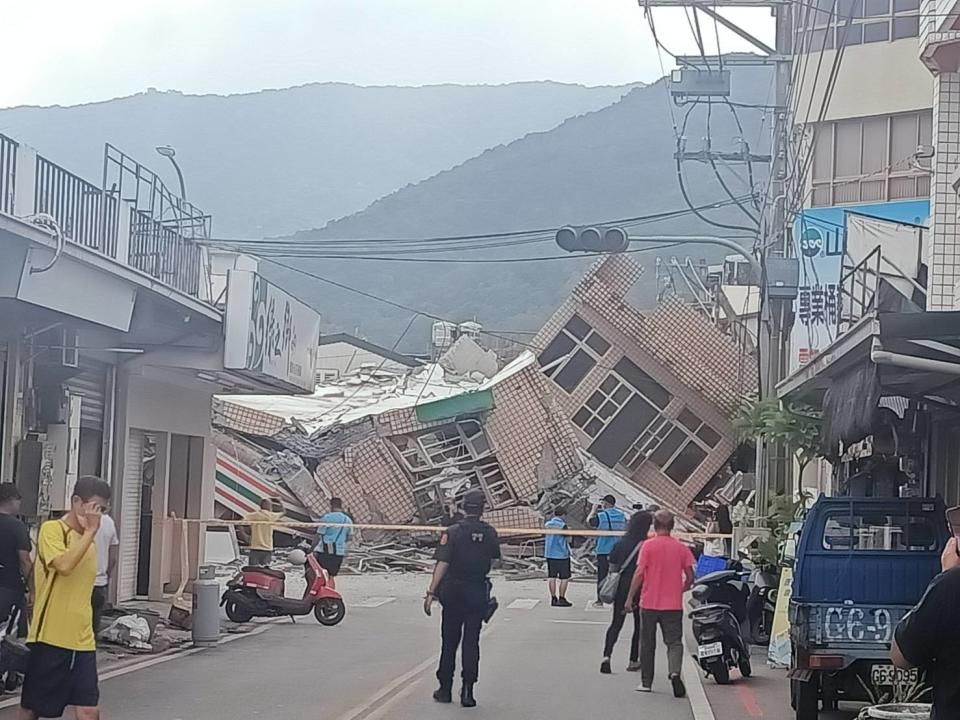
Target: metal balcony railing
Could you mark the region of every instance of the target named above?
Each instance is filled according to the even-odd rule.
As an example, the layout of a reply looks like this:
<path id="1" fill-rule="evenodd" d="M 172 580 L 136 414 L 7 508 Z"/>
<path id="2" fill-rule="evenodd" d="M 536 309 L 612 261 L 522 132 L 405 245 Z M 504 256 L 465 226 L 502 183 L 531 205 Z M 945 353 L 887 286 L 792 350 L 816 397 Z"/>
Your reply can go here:
<path id="1" fill-rule="evenodd" d="M 130 207 L 129 262 L 133 267 L 170 286 L 195 297 L 199 295 L 204 261 L 202 248 L 194 241 L 185 237 L 176 229 L 151 218 L 149 214 Z"/>
<path id="2" fill-rule="evenodd" d="M 211 217 L 186 200 L 170 192 L 155 173 L 108 143 L 104 148 L 103 183 L 99 187 L 0 133 L 0 213 L 22 218 L 38 214 L 49 214 L 60 227 L 66 242 L 84 247 L 144 273 L 169 286 L 199 299 L 210 302 L 209 273 L 206 252 L 198 241 L 210 238 Z"/>
<path id="3" fill-rule="evenodd" d="M 115 258 L 117 249 L 116 205 L 118 200 L 101 189 L 39 155 L 36 162 L 34 205 L 33 212 L 38 213 L 47 213 L 56 220 L 67 239 L 77 244 L 97 251 L 111 258 Z"/>
<path id="4" fill-rule="evenodd" d="M 14 199 L 18 142 L 0 134 L 0 212 L 12 214 Z"/>

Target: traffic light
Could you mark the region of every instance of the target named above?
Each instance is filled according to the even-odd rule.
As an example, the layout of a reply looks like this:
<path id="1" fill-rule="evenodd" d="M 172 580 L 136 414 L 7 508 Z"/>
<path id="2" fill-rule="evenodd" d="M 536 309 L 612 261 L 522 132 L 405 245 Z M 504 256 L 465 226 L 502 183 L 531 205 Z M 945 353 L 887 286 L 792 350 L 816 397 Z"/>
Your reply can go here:
<path id="1" fill-rule="evenodd" d="M 625 230 L 618 227 L 589 226 L 585 227 L 566 226 L 559 229 L 556 234 L 556 243 L 562 249 L 568 252 L 613 253 L 624 252 L 629 246 L 629 239 Z"/>

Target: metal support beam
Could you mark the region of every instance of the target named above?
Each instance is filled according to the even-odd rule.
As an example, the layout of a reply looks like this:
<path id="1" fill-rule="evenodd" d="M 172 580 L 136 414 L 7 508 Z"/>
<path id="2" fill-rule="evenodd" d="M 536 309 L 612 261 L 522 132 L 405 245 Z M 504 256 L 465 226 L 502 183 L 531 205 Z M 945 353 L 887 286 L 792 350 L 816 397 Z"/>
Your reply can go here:
<path id="1" fill-rule="evenodd" d="M 694 10 L 700 10 L 732 32 L 756 47 L 768 56 L 774 56 L 778 54 L 777 51 L 731 21 L 719 14 L 711 7 L 704 5 L 693 3 Z"/>
<path id="2" fill-rule="evenodd" d="M 635 236 L 628 236 L 629 242 L 648 242 L 682 244 L 702 244 L 719 245 L 745 258 L 750 265 L 758 280 L 762 277 L 762 268 L 757 259 L 744 247 L 732 239 L 713 236 Z"/>
<path id="3" fill-rule="evenodd" d="M 749 162 L 756 162 L 769 163 L 772 159 L 770 155 L 758 154 L 743 152 L 723 152 L 702 150 L 700 151 L 689 151 L 674 153 L 674 159 L 678 158 L 685 161 L 688 160 L 701 162 L 709 164 L 711 161 L 736 162 L 748 163 Z"/>

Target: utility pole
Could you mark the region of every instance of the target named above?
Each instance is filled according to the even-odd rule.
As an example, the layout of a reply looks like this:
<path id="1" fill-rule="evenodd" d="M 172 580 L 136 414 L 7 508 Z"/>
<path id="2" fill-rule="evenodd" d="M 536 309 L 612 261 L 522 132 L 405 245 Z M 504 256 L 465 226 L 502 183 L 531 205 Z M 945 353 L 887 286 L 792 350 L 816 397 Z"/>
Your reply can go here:
<path id="1" fill-rule="evenodd" d="M 774 121 L 772 125 L 771 152 L 770 157 L 752 156 L 745 147 L 738 153 L 715 153 L 709 146 L 703 151 L 690 153 L 678 147 L 677 159 L 714 163 L 718 160 L 770 160 L 770 182 L 761 213 L 758 243 L 761 307 L 758 337 L 760 395 L 764 398 L 774 396 L 776 386 L 786 375 L 793 297 L 781 291 L 778 281 L 794 272 L 786 207 L 790 130 L 791 119 L 788 113 L 792 63 L 792 4 L 786 0 L 715 0 L 707 4 L 693 0 L 638 0 L 638 4 L 648 13 L 655 7 L 680 7 L 704 14 L 749 43 L 760 53 L 760 57 L 738 58 L 734 64 L 772 64 L 775 72 Z M 778 488 L 786 483 L 788 468 L 782 454 L 758 439 L 757 446 L 755 506 L 758 525 L 768 509 L 771 483 Z M 719 12 L 725 8 L 746 8 L 770 8 L 775 18 L 775 42 L 773 48 Z M 696 96 L 699 86 L 705 88 L 703 95 L 722 95 L 721 84 L 730 82 L 722 70 L 711 70 L 712 63 L 720 68 L 719 59 L 701 55 L 677 57 L 680 66 L 705 70 L 705 79 L 691 83 L 690 96 Z M 778 286 L 776 292 L 771 293 L 771 286 Z"/>

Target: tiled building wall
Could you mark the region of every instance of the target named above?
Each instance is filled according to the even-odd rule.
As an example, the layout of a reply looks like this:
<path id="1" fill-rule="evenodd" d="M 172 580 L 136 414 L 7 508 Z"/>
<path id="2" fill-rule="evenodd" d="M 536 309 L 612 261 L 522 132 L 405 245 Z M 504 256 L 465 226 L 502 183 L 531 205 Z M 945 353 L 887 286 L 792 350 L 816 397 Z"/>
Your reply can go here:
<path id="1" fill-rule="evenodd" d="M 626 256 L 612 256 L 599 262 L 576 287 L 572 295 L 546 324 L 533 343 L 539 348 L 546 347 L 575 312 L 592 326 L 612 347 L 571 393 L 549 381 L 553 394 L 569 419 L 596 390 L 622 356 L 628 357 L 675 397 L 662 414 L 674 420 L 685 406 L 721 434 L 722 439 L 681 487 L 652 464 L 644 463 L 631 475 L 633 481 L 676 507 L 686 507 L 725 463 L 736 445 L 735 435 L 729 418 L 737 407 L 743 394 L 755 388 L 756 375 L 751 361 L 734 342 L 696 311 L 677 300 L 664 302 L 652 313 L 645 316 L 625 301 L 624 294 L 640 274 L 638 265 Z M 574 427 L 574 431 L 584 447 L 589 447 L 592 439 Z"/>
<path id="2" fill-rule="evenodd" d="M 531 500 L 536 498 L 539 492 L 537 470 L 544 448 L 548 445 L 553 448 L 558 478 L 564 479 L 574 476 L 583 468 L 577 453 L 578 442 L 569 421 L 556 409 L 550 407 L 552 402 L 546 381 L 535 364 L 494 386 L 495 410 L 489 415 L 484 427 L 493 446 L 502 471 L 512 487 L 518 500 Z"/>
<path id="3" fill-rule="evenodd" d="M 957 238 L 958 224 L 958 195 L 951 183 L 951 175 L 960 169 L 960 73 L 940 73 L 934 77 L 933 143 L 936 151 L 933 161 L 935 173 L 932 184 L 931 210 L 933 223 L 928 262 L 930 271 L 928 310 L 950 310 L 960 307 L 960 293 L 957 286 L 960 281 L 960 245 Z M 956 35 L 960 38 L 960 33 L 950 33 Z"/>
<path id="4" fill-rule="evenodd" d="M 343 500 L 347 510 L 351 513 L 357 522 L 370 522 L 371 518 L 362 490 L 349 467 L 342 457 L 327 459 L 318 465 L 315 473 L 319 480 L 328 489 L 332 496 L 339 497 Z M 300 499 L 309 505 L 310 509 L 319 514 L 329 511 L 329 504 L 324 496 L 317 506 L 312 502 L 307 503 L 307 499 L 301 495 Z"/>
<path id="5" fill-rule="evenodd" d="M 353 447 L 353 457 L 349 467 L 364 496 L 366 505 L 372 517 L 382 521 L 386 520 L 404 522 L 416 517 L 416 509 L 409 480 L 381 438 L 373 437 Z"/>

